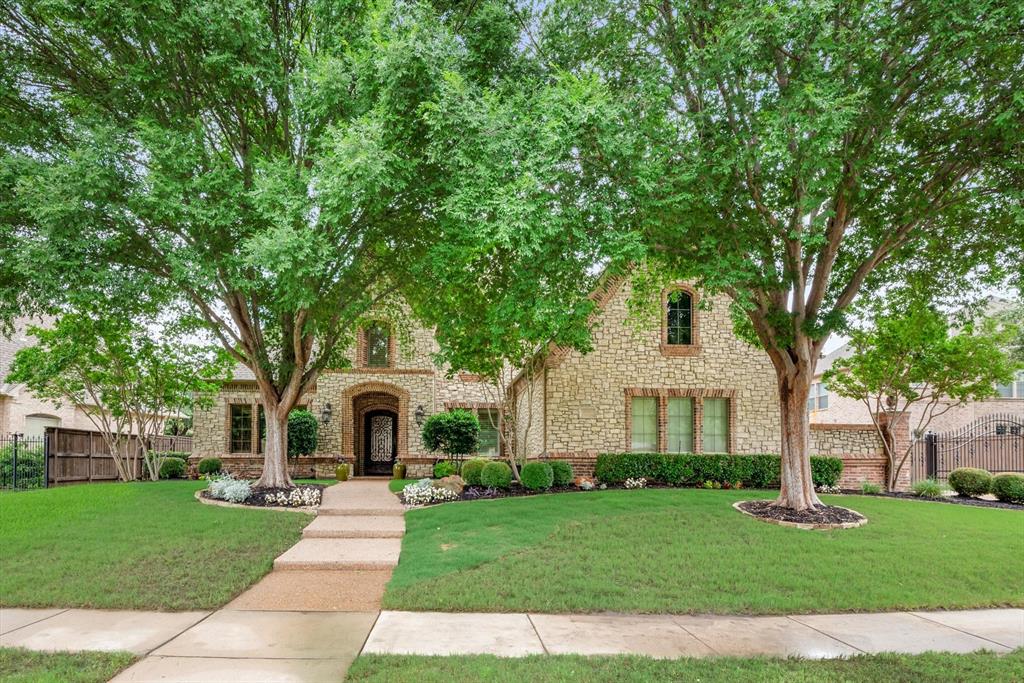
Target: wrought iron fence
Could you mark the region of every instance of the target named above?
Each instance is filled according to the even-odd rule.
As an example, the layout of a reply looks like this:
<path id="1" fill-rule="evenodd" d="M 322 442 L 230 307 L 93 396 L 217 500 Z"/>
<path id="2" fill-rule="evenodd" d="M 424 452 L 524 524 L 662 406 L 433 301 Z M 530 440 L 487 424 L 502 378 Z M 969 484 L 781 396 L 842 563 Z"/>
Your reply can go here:
<path id="1" fill-rule="evenodd" d="M 20 434 L 11 434 L 4 436 L 0 435 L 0 489 L 8 489 L 19 490 L 45 488 L 48 484 L 48 457 L 47 441 L 44 436 L 34 437 L 26 437 Z"/>
<path id="2" fill-rule="evenodd" d="M 984 417 L 959 429 L 940 433 L 927 433 L 915 443 L 912 454 L 911 477 L 915 480 L 926 478 L 945 480 L 951 471 L 960 467 L 972 467 L 985 469 L 991 472 L 1024 472 L 1024 417 L 1010 414 L 998 414 Z"/>

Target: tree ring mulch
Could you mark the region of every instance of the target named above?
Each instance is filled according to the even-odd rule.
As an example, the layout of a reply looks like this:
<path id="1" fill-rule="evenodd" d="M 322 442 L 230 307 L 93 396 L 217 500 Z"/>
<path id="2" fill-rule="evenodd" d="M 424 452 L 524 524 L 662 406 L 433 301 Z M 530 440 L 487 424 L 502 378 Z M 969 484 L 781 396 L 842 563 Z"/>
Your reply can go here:
<path id="1" fill-rule="evenodd" d="M 742 513 L 764 522 L 795 528 L 809 530 L 847 529 L 859 527 L 867 523 L 868 519 L 859 513 L 844 507 L 825 505 L 809 510 L 799 511 L 777 506 L 768 500 L 753 500 L 734 503 L 733 507 Z"/>

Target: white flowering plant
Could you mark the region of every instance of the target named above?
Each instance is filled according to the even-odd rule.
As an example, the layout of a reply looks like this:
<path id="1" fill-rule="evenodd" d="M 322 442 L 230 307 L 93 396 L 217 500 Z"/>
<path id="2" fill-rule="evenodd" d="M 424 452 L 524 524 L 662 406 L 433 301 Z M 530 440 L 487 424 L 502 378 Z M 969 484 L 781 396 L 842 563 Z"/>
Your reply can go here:
<path id="1" fill-rule="evenodd" d="M 320 504 L 322 493 L 320 489 L 312 487 L 299 487 L 286 491 L 279 491 L 272 494 L 268 494 L 265 498 L 265 504 L 287 507 L 312 507 Z"/>
<path id="2" fill-rule="evenodd" d="M 838 494 L 842 493 L 841 487 L 824 484 L 817 487 L 817 492 L 825 494 Z"/>
<path id="3" fill-rule="evenodd" d="M 645 488 L 647 484 L 646 478 L 640 477 L 638 478 L 627 478 L 624 483 L 625 488 L 630 489 L 636 489 Z"/>
<path id="4" fill-rule="evenodd" d="M 227 474 L 211 479 L 207 490 L 210 497 L 216 499 L 223 500 L 234 503 L 241 503 L 247 500 L 251 496 L 252 492 L 251 486 L 249 482 L 245 480 L 237 479 L 231 474 Z"/>
<path id="5" fill-rule="evenodd" d="M 459 495 L 447 488 L 434 487 L 431 479 L 427 478 L 405 486 L 402 491 L 402 497 L 405 505 L 424 505 L 459 500 Z"/>

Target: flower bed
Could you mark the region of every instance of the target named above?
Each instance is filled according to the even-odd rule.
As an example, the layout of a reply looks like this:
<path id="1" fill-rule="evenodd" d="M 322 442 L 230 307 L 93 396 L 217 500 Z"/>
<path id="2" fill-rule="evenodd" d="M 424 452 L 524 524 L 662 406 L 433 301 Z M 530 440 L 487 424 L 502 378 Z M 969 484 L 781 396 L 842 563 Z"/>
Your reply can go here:
<path id="1" fill-rule="evenodd" d="M 302 484 L 289 489 L 275 488 L 253 488 L 249 482 L 228 474 L 210 479 L 209 487 L 200 494 L 203 498 L 228 502 L 234 504 L 261 507 L 308 508 L 318 506 L 322 498 L 323 485 L 315 484 Z"/>

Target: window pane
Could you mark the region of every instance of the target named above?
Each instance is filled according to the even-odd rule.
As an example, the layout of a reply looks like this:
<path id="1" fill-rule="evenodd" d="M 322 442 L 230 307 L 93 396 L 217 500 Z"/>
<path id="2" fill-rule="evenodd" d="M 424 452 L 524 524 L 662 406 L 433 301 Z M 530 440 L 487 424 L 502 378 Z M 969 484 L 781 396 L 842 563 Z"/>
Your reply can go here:
<path id="1" fill-rule="evenodd" d="M 816 400 L 812 395 L 807 401 L 807 411 L 811 411 L 815 410 L 816 404 Z"/>
<path id="2" fill-rule="evenodd" d="M 375 324 L 366 328 L 365 334 L 366 340 L 367 362 L 367 367 L 389 367 L 390 335 L 389 329 L 383 325 L 379 324 Z"/>
<path id="3" fill-rule="evenodd" d="M 827 409 L 829 396 L 827 388 L 823 385 L 819 385 L 821 389 L 819 393 L 818 402 L 818 409 Z"/>
<path id="4" fill-rule="evenodd" d="M 1001 384 L 996 387 L 999 396 L 1003 398 L 1013 398 L 1013 384 Z"/>
<path id="5" fill-rule="evenodd" d="M 669 398 L 668 403 L 667 451 L 671 453 L 689 453 L 693 451 L 693 403 L 691 398 Z"/>
<path id="6" fill-rule="evenodd" d="M 682 291 L 669 296 L 667 311 L 667 343 L 671 345 L 688 345 L 692 343 L 692 300 L 690 294 Z"/>
<path id="7" fill-rule="evenodd" d="M 657 450 L 657 399 L 652 397 L 633 397 L 631 404 L 632 421 L 631 450 L 639 452 L 652 452 Z"/>
<path id="8" fill-rule="evenodd" d="M 257 452 L 262 453 L 264 452 L 266 441 L 266 421 L 264 409 L 262 405 L 258 405 L 257 410 L 257 423 L 258 435 Z"/>
<path id="9" fill-rule="evenodd" d="M 726 453 L 728 449 L 728 400 L 721 398 L 704 399 L 703 406 L 703 451 L 709 453 Z"/>
<path id="10" fill-rule="evenodd" d="M 232 404 L 230 408 L 230 452 L 250 452 L 252 448 L 252 406 L 247 404 Z"/>
<path id="11" fill-rule="evenodd" d="M 480 425 L 479 442 L 480 440 L 478 454 L 488 456 L 497 456 L 499 448 L 499 439 L 498 428 L 499 412 L 495 409 L 480 409 L 478 412 L 478 418 Z"/>

